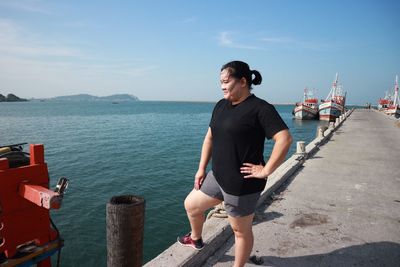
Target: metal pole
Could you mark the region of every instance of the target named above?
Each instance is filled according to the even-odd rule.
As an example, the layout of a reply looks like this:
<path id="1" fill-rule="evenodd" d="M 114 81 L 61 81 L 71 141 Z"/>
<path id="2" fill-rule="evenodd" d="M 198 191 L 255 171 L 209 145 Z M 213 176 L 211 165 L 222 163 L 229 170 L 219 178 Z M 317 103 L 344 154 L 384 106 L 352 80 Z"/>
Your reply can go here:
<path id="1" fill-rule="evenodd" d="M 126 195 L 112 197 L 106 208 L 107 247 L 107 267 L 124 267 L 130 266 L 136 267 L 142 266 L 143 252 L 144 221 L 145 199 L 139 196 Z"/>

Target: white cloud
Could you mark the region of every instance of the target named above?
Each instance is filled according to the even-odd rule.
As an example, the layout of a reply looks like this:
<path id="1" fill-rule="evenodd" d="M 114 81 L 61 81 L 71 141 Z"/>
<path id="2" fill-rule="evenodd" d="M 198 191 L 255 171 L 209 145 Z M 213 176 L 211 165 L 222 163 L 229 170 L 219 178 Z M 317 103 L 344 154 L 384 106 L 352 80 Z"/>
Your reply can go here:
<path id="1" fill-rule="evenodd" d="M 267 49 L 268 46 L 275 45 L 280 47 L 291 48 L 298 48 L 319 51 L 327 50 L 332 48 L 335 46 L 331 44 L 326 44 L 314 42 L 308 42 L 299 40 L 289 37 L 266 37 L 259 39 L 253 39 L 254 42 L 257 41 L 257 45 L 249 45 L 237 42 L 234 38 L 234 32 L 224 31 L 219 33 L 218 38 L 218 44 L 223 47 L 242 49 L 254 50 L 258 50 Z"/>
<path id="2" fill-rule="evenodd" d="M 124 59 L 122 62 L 117 59 L 100 58 L 89 55 L 77 48 L 66 45 L 48 36 L 41 35 L 25 28 L 11 20 L 0 19 L 0 81 L 2 81 L 2 93 L 14 93 L 19 96 L 27 98 L 32 97 L 45 97 L 85 92 L 93 94 L 104 93 L 123 92 L 134 93 L 131 88 L 142 88 L 147 84 L 151 84 L 153 77 L 152 73 L 160 67 L 154 64 L 148 64 L 143 60 Z"/>
<path id="3" fill-rule="evenodd" d="M 118 72 L 122 74 L 125 74 L 130 75 L 136 77 L 145 75 L 159 68 L 160 67 L 153 65 L 149 65 L 151 66 L 133 67 L 132 67 L 125 69 L 119 70 Z"/>
<path id="4" fill-rule="evenodd" d="M 18 44 L 6 43 L 0 43 L 0 53 L 4 53 L 16 55 L 21 56 L 47 56 L 70 57 L 74 57 L 81 56 L 81 53 L 79 51 L 72 49 L 63 47 L 39 46 L 30 46 Z"/>
<path id="5" fill-rule="evenodd" d="M 154 65 L 152 66 L 142 66 L 135 67 L 124 64 L 120 65 L 84 64 L 61 62 L 45 62 L 36 60 L 7 58 L 3 58 L 0 62 L 0 80 L 2 81 L 1 92 L 3 94 L 13 93 L 21 97 L 28 98 L 45 98 L 54 96 L 67 95 L 86 93 L 94 95 L 108 95 L 116 93 L 127 93 L 136 95 L 140 97 L 148 92 L 148 86 L 151 82 L 154 75 L 152 74 L 158 67 Z"/>
<path id="6" fill-rule="evenodd" d="M 20 31 L 20 27 L 19 27 L 14 23 L 10 20 L 2 19 L 0 19 L 0 42 L 8 42 L 15 41 L 17 38 L 17 32 Z"/>
<path id="7" fill-rule="evenodd" d="M 0 58 L 12 59 L 15 63 L 24 62 L 30 65 L 34 64 L 37 65 L 54 67 L 69 66 L 69 61 L 74 62 L 74 68 L 81 67 L 85 69 L 90 69 L 94 71 L 108 72 L 112 71 L 137 76 L 149 72 L 159 67 L 156 66 L 143 64 L 144 60 L 137 60 L 134 64 L 132 60 L 122 62 L 117 60 L 104 58 L 100 59 L 87 54 L 76 48 L 66 46 L 62 44 L 57 44 L 57 41 L 52 41 L 54 44 L 49 45 L 43 36 L 26 38 L 28 32 L 17 24 L 9 20 L 0 19 Z M 98 64 L 94 62 L 108 62 L 103 64 Z"/>
<path id="8" fill-rule="evenodd" d="M 191 23 L 193 23 L 197 21 L 197 18 L 195 17 L 189 17 L 187 18 L 182 21 L 182 23 L 186 24 Z"/>
<path id="9" fill-rule="evenodd" d="M 82 53 L 76 49 L 63 46 L 64 45 L 48 45 L 42 42 L 25 37 L 28 35 L 26 30 L 10 20 L 0 19 L 0 55 L 13 55 L 18 57 L 35 56 L 39 57 L 42 56 L 74 57 L 78 57 L 82 56 Z"/>
<path id="10" fill-rule="evenodd" d="M 5 57 L 0 57 L 0 79 L 2 82 L 2 92 L 7 93 L 11 92 L 23 97 L 45 97 L 79 93 L 83 92 L 98 95 L 99 93 L 104 95 L 114 93 L 113 89 L 119 92 L 130 92 L 133 83 L 150 84 L 153 77 L 152 73 L 160 67 L 155 65 L 141 66 L 137 66 L 125 63 L 121 64 L 116 63 L 106 64 L 75 63 L 62 61 L 48 62 L 40 60 L 30 59 L 20 59 Z"/>
<path id="11" fill-rule="evenodd" d="M 92 24 L 89 21 L 85 20 L 81 20 L 77 21 L 72 21 L 64 23 L 63 25 L 70 28 L 84 28 L 88 27 L 88 25 Z"/>
<path id="12" fill-rule="evenodd" d="M 329 44 L 325 44 L 313 42 L 307 42 L 299 40 L 294 39 L 289 37 L 265 37 L 260 40 L 267 44 L 276 45 L 285 45 L 288 47 L 298 47 L 306 49 L 319 51 L 328 49 L 333 47 L 333 45 Z"/>
<path id="13" fill-rule="evenodd" d="M 155 65 L 141 66 L 137 66 L 137 64 L 121 63 L 111 63 L 107 64 L 75 64 L 69 65 L 69 71 L 80 73 L 86 73 L 85 75 L 97 76 L 102 77 L 100 76 L 125 77 L 139 77 L 144 76 L 158 69 L 160 67 Z"/>
<path id="14" fill-rule="evenodd" d="M 42 1 L 38 0 L 11 0 L 13 1 L 7 0 L 0 0 L 0 6 L 7 8 L 23 11 L 34 13 L 37 13 L 49 15 L 53 13 L 52 12 L 42 6 Z"/>
<path id="15" fill-rule="evenodd" d="M 241 49 L 256 50 L 260 49 L 259 47 L 248 45 L 238 43 L 234 41 L 232 37 L 233 33 L 226 31 L 219 33 L 218 40 L 219 45 L 223 47 L 234 48 Z"/>
<path id="16" fill-rule="evenodd" d="M 294 42 L 293 39 L 285 37 L 269 37 L 267 38 L 262 38 L 261 40 L 268 43 L 279 43 L 277 44 L 286 43 L 292 43 Z"/>

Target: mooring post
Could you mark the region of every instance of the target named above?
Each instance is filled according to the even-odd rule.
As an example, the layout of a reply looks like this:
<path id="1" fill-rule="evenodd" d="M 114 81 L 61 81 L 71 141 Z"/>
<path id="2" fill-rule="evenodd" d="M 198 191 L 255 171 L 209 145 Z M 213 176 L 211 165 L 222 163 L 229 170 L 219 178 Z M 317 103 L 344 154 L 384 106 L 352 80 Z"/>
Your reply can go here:
<path id="1" fill-rule="evenodd" d="M 324 137 L 324 133 L 327 129 L 327 127 L 325 126 L 318 126 L 317 130 L 317 134 L 316 136 L 317 138 L 321 138 Z"/>
<path id="2" fill-rule="evenodd" d="M 302 154 L 304 155 L 306 153 L 305 148 L 305 142 L 303 141 L 299 141 L 297 142 L 296 153 L 298 154 Z"/>
<path id="3" fill-rule="evenodd" d="M 143 252 L 144 220 L 145 200 L 139 196 L 126 195 L 112 197 L 106 208 L 107 260 L 107 266 L 110 267 L 137 267 L 142 266 Z"/>

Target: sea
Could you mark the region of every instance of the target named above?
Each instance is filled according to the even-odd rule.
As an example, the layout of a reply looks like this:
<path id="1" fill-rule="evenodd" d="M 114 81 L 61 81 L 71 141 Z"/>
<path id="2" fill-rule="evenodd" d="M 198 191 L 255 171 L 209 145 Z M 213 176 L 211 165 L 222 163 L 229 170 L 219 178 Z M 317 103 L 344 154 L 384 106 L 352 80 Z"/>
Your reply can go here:
<path id="1" fill-rule="evenodd" d="M 43 144 L 50 177 L 50 187 L 54 188 L 60 177 L 67 177 L 70 182 L 60 209 L 51 211 L 51 216 L 66 243 L 61 252 L 61 266 L 106 266 L 106 205 L 113 196 L 126 195 L 141 196 L 145 198 L 144 263 L 155 257 L 175 242 L 178 235 L 186 234 L 190 229 L 183 205 L 184 199 L 193 187 L 194 176 L 198 166 L 202 142 L 208 127 L 212 111 L 215 103 L 142 101 L 113 103 L 109 102 L 80 102 L 31 101 L 14 103 L 0 103 L 0 146 L 18 143 Z M 289 128 L 294 140 L 288 155 L 295 153 L 297 140 L 308 143 L 315 138 L 317 126 L 323 123 L 318 121 L 301 121 L 293 119 L 292 113 L 293 105 L 275 105 L 278 111 Z M 265 147 L 265 158 L 271 151 L 273 141 L 267 141 Z M 28 152 L 29 146 L 24 148 Z"/>

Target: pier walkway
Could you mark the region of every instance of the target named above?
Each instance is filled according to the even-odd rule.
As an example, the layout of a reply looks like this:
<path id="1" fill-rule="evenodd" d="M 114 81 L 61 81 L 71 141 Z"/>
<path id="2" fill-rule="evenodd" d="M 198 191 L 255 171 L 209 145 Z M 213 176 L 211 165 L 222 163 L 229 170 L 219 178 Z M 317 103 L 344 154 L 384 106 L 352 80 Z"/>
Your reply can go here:
<path id="1" fill-rule="evenodd" d="M 303 166 L 270 201 L 263 209 L 257 212 L 253 228 L 255 240 L 252 254 L 260 257 L 262 266 L 283 266 L 287 267 L 304 266 L 400 266 L 400 120 L 393 120 L 373 110 L 355 110 L 342 126 L 333 134 L 329 142 L 320 147 L 319 151 L 305 162 Z M 234 258 L 234 240 L 232 236 L 207 262 L 204 266 L 215 266 L 219 267 L 232 266 Z M 245 266 L 259 266 L 250 262 Z"/>

